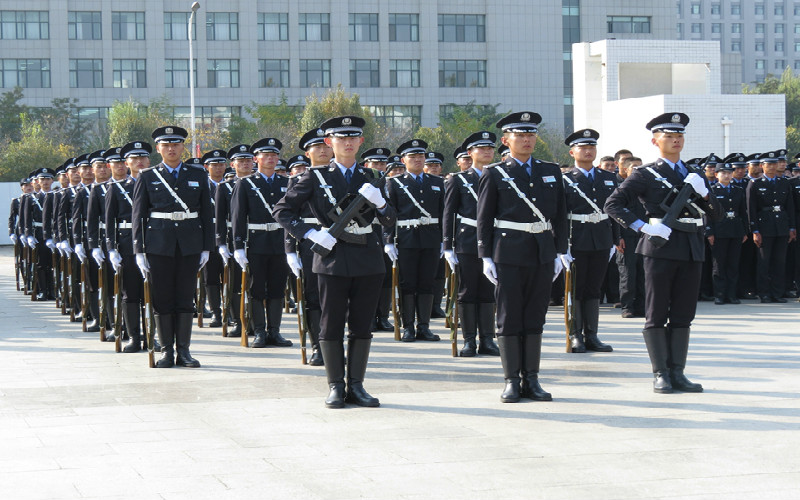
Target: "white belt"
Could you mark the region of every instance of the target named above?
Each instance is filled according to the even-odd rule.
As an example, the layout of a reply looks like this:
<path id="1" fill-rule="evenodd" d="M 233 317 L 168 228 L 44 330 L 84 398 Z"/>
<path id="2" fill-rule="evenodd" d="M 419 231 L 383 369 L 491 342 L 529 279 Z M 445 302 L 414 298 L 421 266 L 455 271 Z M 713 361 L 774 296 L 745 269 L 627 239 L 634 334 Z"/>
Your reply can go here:
<path id="1" fill-rule="evenodd" d="M 549 222 L 534 222 L 530 223 L 516 222 L 495 219 L 494 223 L 494 227 L 501 229 L 511 229 L 536 234 L 552 230 L 552 224 Z"/>
<path id="2" fill-rule="evenodd" d="M 675 221 L 682 223 L 688 224 L 692 224 L 700 227 L 704 225 L 703 218 L 679 218 Z M 662 223 L 662 218 L 650 218 L 649 221 L 650 225 Z"/>
<path id="3" fill-rule="evenodd" d="M 356 226 L 347 226 L 345 232 L 355 235 L 369 234 L 373 232 L 372 224 L 364 227 Z M 327 227 L 323 229 L 328 229 Z"/>
<path id="4" fill-rule="evenodd" d="M 477 227 L 477 223 L 476 219 L 473 219 L 457 215 L 457 219 L 462 223 L 469 226 L 476 227 Z"/>
<path id="5" fill-rule="evenodd" d="M 99 222 L 99 227 L 100 229 L 104 229 L 105 231 L 106 227 L 106 224 L 103 222 Z"/>
<path id="6" fill-rule="evenodd" d="M 781 206 L 773 206 L 772 209 L 773 212 L 780 212 L 784 210 L 785 209 Z"/>
<path id="7" fill-rule="evenodd" d="M 43 223 L 41 222 L 34 222 L 36 221 L 32 222 L 33 227 L 43 227 Z"/>
<path id="8" fill-rule="evenodd" d="M 311 217 L 309 218 L 304 218 L 300 219 L 305 223 L 312 224 L 320 224 L 320 223 L 317 218 Z"/>
<path id="9" fill-rule="evenodd" d="M 574 214 L 570 213 L 566 216 L 570 220 L 577 221 L 583 223 L 597 223 L 608 219 L 608 215 L 604 213 L 578 214 Z"/>
<path id="10" fill-rule="evenodd" d="M 230 221 L 226 221 L 226 225 L 228 228 L 232 228 L 232 222 Z"/>
<path id="11" fill-rule="evenodd" d="M 198 218 L 198 212 L 187 212 L 179 211 L 177 212 L 151 212 L 150 216 L 151 218 L 172 220 L 175 221 L 181 221 L 187 219 L 191 219 Z"/>
<path id="12" fill-rule="evenodd" d="M 280 223 L 274 222 L 273 223 L 255 224 L 248 224 L 248 229 L 251 230 L 274 231 L 281 229 Z"/>
<path id="13" fill-rule="evenodd" d="M 132 223 L 130 222 L 121 222 L 117 223 L 117 229 L 132 229 Z"/>
<path id="14" fill-rule="evenodd" d="M 419 217 L 421 218 L 414 219 L 398 220 L 396 223 L 397 227 L 403 228 L 408 227 L 415 227 L 427 225 L 439 224 L 439 218 L 423 217 Z"/>

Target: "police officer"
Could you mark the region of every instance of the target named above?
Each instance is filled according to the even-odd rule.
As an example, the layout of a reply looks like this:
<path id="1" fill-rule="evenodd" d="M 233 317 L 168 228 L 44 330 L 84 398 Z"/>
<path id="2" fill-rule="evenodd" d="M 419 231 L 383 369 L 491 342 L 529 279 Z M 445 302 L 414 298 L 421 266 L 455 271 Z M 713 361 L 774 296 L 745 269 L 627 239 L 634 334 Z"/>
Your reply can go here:
<path id="1" fill-rule="evenodd" d="M 452 272 L 458 273 L 458 300 L 459 316 L 464 344 L 459 354 L 463 357 L 474 357 L 476 353 L 497 356 L 501 354 L 493 339 L 495 333 L 494 286 L 482 272 L 482 261 L 478 256 L 477 233 L 477 219 L 478 187 L 486 166 L 492 163 L 497 135 L 488 131 L 479 131 L 467 137 L 459 148 L 470 157 L 470 168 L 453 175 L 445 184 L 445 197 L 443 231 L 444 253 Z"/>
<path id="2" fill-rule="evenodd" d="M 302 176 L 275 208 L 277 221 L 298 240 L 307 239 L 329 251 L 327 255 L 314 254 L 313 270 L 317 273 L 322 311 L 320 341 L 330 392 L 324 404 L 330 408 L 342 408 L 346 400 L 360 406 L 379 406 L 379 400 L 367 393 L 363 386 L 371 342 L 370 324 L 376 309 L 380 287 L 384 277 L 385 267 L 381 253 L 380 235 L 373 230 L 372 221 L 376 216 L 385 227 L 394 224 L 395 210 L 387 203 L 380 190 L 368 183 L 372 172 L 357 166 L 357 151 L 363 140 L 364 119 L 352 115 L 328 119 L 319 127 L 326 132 L 325 142 L 333 148 L 334 157 L 329 167 L 314 167 Z M 335 239 L 327 230 L 333 223 L 330 213 L 341 202 L 348 203 L 357 192 L 363 195 L 369 203 L 360 214 L 359 218 L 348 225 L 346 238 Z M 302 208 L 307 203 L 311 204 L 312 213 L 323 226 L 318 230 L 302 219 Z M 343 340 L 346 320 L 348 325 L 347 366 L 347 389 L 345 394 L 345 370 Z"/>
<path id="3" fill-rule="evenodd" d="M 464 150 L 463 144 L 458 147 L 454 150 L 453 156 L 455 160 L 460 172 L 467 171 L 472 165 L 473 161 L 468 151 Z"/>
<path id="4" fill-rule="evenodd" d="M 483 272 L 496 286 L 495 298 L 497 305 L 498 341 L 506 387 L 501 395 L 501 402 L 516 402 L 522 397 L 543 401 L 551 401 L 552 395 L 542 389 L 538 380 L 543 330 L 557 255 L 567 253 L 568 242 L 565 193 L 558 165 L 532 158 L 541 116 L 537 113 L 524 111 L 509 114 L 495 124 L 503 131 L 502 143 L 509 148 L 509 155 L 503 163 L 486 170 L 481 174 L 477 218 L 478 255 L 483 259 Z"/>
<path id="5" fill-rule="evenodd" d="M 43 229 L 45 212 L 44 207 L 46 198 L 55 195 L 50 191 L 55 175 L 55 171 L 44 166 L 33 173 L 40 186 L 39 192 L 30 194 L 26 203 L 22 205 L 24 225 L 25 229 L 24 234 L 29 247 L 36 250 L 37 259 L 32 263 L 35 267 L 35 276 L 38 286 L 38 293 L 34 300 L 54 300 L 54 283 L 52 277 L 52 251 L 55 247 L 51 240 L 45 240 Z"/>
<path id="6" fill-rule="evenodd" d="M 675 390 L 686 392 L 702 392 L 702 386 L 692 382 L 683 374 L 688 353 L 690 326 L 695 315 L 704 254 L 703 233 L 703 214 L 716 221 L 721 213 L 717 199 L 709 196 L 708 181 L 696 172 L 690 172 L 679 158 L 684 145 L 684 133 L 690 117 L 682 113 L 666 113 L 655 117 L 645 127 L 653 133 L 652 142 L 659 150 L 659 159 L 635 170 L 608 199 L 605 206 L 606 212 L 622 225 L 643 233 L 636 250 L 644 256 L 646 319 L 643 334 L 654 373 L 654 393 L 669 393 Z M 670 227 L 660 222 L 666 212 L 661 204 L 684 184 L 690 184 L 694 192 L 693 201 L 684 205 L 678 220 Z M 644 206 L 649 222 L 638 218 L 628 207 L 638 199 Z"/>
<path id="7" fill-rule="evenodd" d="M 175 126 L 165 126 L 155 130 L 151 135 L 163 160 L 159 165 L 142 170 L 134 188 L 132 219 L 135 257 L 138 266 L 150 282 L 152 303 L 163 356 L 155 363 L 157 368 L 167 368 L 175 365 L 198 368 L 201 364 L 190 355 L 196 274 L 208 261 L 214 238 L 212 220 L 213 214 L 207 174 L 202 168 L 190 166 L 180 161 L 185 149 L 184 142 L 188 134 L 185 129 Z"/>
<path id="8" fill-rule="evenodd" d="M 574 315 L 569 334 L 572 353 L 582 353 L 587 351 L 610 352 L 614 349 L 598 339 L 599 311 L 602 284 L 615 243 L 619 238 L 619 231 L 602 208 L 607 198 L 617 186 L 617 174 L 594 167 L 593 163 L 597 155 L 597 140 L 600 134 L 592 129 L 581 129 L 570 134 L 564 142 L 570 148 L 569 153 L 576 165 L 563 175 L 570 231 L 570 249 L 565 257 L 564 267 L 569 266 L 569 260 L 574 257 L 575 266 Z"/>
<path id="9" fill-rule="evenodd" d="M 84 300 L 88 305 L 87 332 L 100 332 L 98 268 L 97 260 L 89 257 L 89 249 L 87 239 L 87 213 L 89 197 L 95 178 L 93 162 L 103 163 L 102 155 L 103 149 L 79 156 L 76 161 L 81 179 L 81 184 L 78 188 L 72 204 L 71 226 L 73 239 L 75 244 L 75 252 L 82 266 L 86 270 L 83 274 L 83 291 L 89 295 Z"/>
<path id="10" fill-rule="evenodd" d="M 222 276 L 224 265 L 221 255 L 217 252 L 211 252 L 209 261 L 203 269 L 207 300 L 213 315 L 209 327 L 222 327 L 221 292 Z M 224 179 L 224 175 L 227 164 L 227 151 L 216 149 L 203 154 L 201 161 L 209 174 L 209 187 L 213 205 L 215 206 L 216 192 L 220 184 Z"/>
<path id="11" fill-rule="evenodd" d="M 434 294 L 431 318 L 443 318 L 447 315 L 441 306 L 445 291 L 446 281 L 445 265 L 445 260 L 442 255 L 438 261 L 433 286 Z M 441 153 L 435 152 L 427 152 L 425 158 L 425 163 L 423 169 L 423 173 L 444 179 L 442 176 L 444 157 Z"/>
<path id="12" fill-rule="evenodd" d="M 430 332 L 429 325 L 434 298 L 434 281 L 438 263 L 442 253 L 442 219 L 444 200 L 444 184 L 442 179 L 423 172 L 427 142 L 417 139 L 412 139 L 400 145 L 396 151 L 408 171 L 403 175 L 392 178 L 386 189 L 389 202 L 397 212 L 397 223 L 384 229 L 384 250 L 392 261 L 398 260 L 403 327 L 402 342 L 412 342 L 416 340 L 439 341 L 439 336 Z M 417 324 L 415 331 L 414 324 L 415 316 Z"/>
<path id="13" fill-rule="evenodd" d="M 68 259 L 68 265 L 70 266 L 71 284 L 70 295 L 72 303 L 67 305 L 70 310 L 70 319 L 76 322 L 82 321 L 80 295 L 80 266 L 79 259 L 72 256 L 75 244 L 72 232 L 72 206 L 78 190 L 81 185 L 81 178 L 77 163 L 78 157 L 69 159 L 66 165 L 66 170 L 69 181 L 69 185 L 61 191 L 56 210 L 56 233 L 60 241 L 57 246 Z"/>
<path id="14" fill-rule="evenodd" d="M 25 247 L 21 241 L 22 233 L 18 225 L 20 218 L 20 209 L 21 201 L 28 192 L 32 191 L 32 187 L 29 179 L 26 177 L 20 180 L 20 185 L 21 193 L 19 197 L 12 198 L 9 213 L 8 225 L 9 237 L 11 239 L 15 249 L 15 254 L 20 256 L 18 262 L 20 274 L 21 273 L 23 280 L 26 278 L 24 269 L 25 263 L 23 256 L 23 250 Z"/>
<path id="15" fill-rule="evenodd" d="M 621 314 L 622 318 L 633 318 L 644 317 L 644 274 L 642 256 L 635 251 L 639 238 L 639 233 L 629 228 L 618 225 L 620 233 L 620 237 L 616 249 L 616 259 L 620 277 L 620 298 L 622 310 Z M 641 158 L 630 156 L 619 160 L 620 178 L 624 181 L 631 173 L 633 169 L 642 165 Z M 630 208 L 638 219 L 645 219 L 644 207 L 636 199 Z"/>

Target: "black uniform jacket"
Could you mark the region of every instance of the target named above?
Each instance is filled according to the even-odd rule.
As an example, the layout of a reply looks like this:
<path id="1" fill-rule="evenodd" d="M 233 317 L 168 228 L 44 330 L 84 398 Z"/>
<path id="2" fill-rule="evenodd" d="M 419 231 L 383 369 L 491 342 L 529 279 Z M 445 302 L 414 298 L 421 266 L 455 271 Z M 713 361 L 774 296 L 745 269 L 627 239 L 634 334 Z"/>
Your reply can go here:
<path id="1" fill-rule="evenodd" d="M 271 185 L 261 173 L 257 172 L 238 181 L 232 194 L 230 212 L 234 245 L 235 250 L 247 248 L 250 253 L 269 255 L 285 254 L 283 243 L 284 235 L 282 228 L 278 226 L 271 212 L 278 201 L 286 194 L 289 179 L 273 173 Z M 270 224 L 277 225 L 276 229 L 267 230 L 250 228 L 254 224 Z"/>
<path id="2" fill-rule="evenodd" d="M 618 185 L 617 175 L 594 167 L 594 179 L 590 180 L 579 167 L 574 167 L 564 175 L 564 184 L 566 196 L 567 209 L 570 214 L 592 214 L 596 213 L 593 207 L 578 193 L 577 188 L 602 211 L 606 200 Z M 609 250 L 619 239 L 619 232 L 618 225 L 613 223 L 612 219 L 608 218 L 598 222 L 585 222 L 570 220 L 570 232 L 571 250 L 586 251 Z M 575 188 L 569 184 L 568 180 L 575 184 Z"/>
<path id="3" fill-rule="evenodd" d="M 212 219 L 213 215 L 207 172 L 202 168 L 181 164 L 178 179 L 174 179 L 162 162 L 160 165 L 141 170 L 134 189 L 132 221 L 135 253 L 150 253 L 158 255 L 174 256 L 179 247 L 181 255 L 185 256 L 213 250 L 214 239 Z M 197 217 L 174 221 L 150 216 L 151 212 L 184 212 L 183 208 L 166 189 L 161 179 L 155 175 L 156 170 L 186 205 L 190 212 L 198 213 Z"/>
<path id="4" fill-rule="evenodd" d="M 478 251 L 477 244 L 477 227 L 473 224 L 463 222 L 462 218 L 470 219 L 475 222 L 477 218 L 477 198 L 480 181 L 480 176 L 473 167 L 465 171 L 453 174 L 445 184 L 445 197 L 443 231 L 443 239 L 446 250 L 454 250 L 458 253 L 477 255 Z"/>
<path id="5" fill-rule="evenodd" d="M 22 197 L 12 198 L 10 207 L 8 223 L 8 227 L 9 235 L 14 234 L 19 236 L 17 226 L 17 221 L 19 216 L 20 204 L 20 198 Z"/>
<path id="6" fill-rule="evenodd" d="M 58 242 L 57 234 L 57 227 L 56 210 L 61 189 L 53 190 L 47 193 L 44 198 L 43 209 L 43 236 L 44 240 L 53 239 L 54 242 Z"/>
<path id="7" fill-rule="evenodd" d="M 82 244 L 87 255 L 90 253 L 87 246 L 87 237 L 86 233 L 87 221 L 86 222 L 89 194 L 92 186 L 80 184 L 76 189 L 75 197 L 72 201 L 71 224 L 71 232 L 74 244 Z"/>
<path id="8" fill-rule="evenodd" d="M 643 205 L 647 218 L 663 218 L 666 211 L 660 206 L 670 191 L 660 179 L 665 179 L 676 189 L 680 189 L 684 182 L 668 163 L 660 159 L 655 162 L 635 168 L 631 174 L 608 198 L 605 205 L 605 211 L 620 224 L 628 227 L 640 218 L 630 208 L 637 200 Z M 673 230 L 666 244 L 660 248 L 652 244 L 646 235 L 640 238 L 636 252 L 646 256 L 676 260 L 703 261 L 705 253 L 704 236 L 704 228 L 702 224 L 692 232 Z M 721 215 L 720 203 L 709 193 L 708 201 L 694 197 L 697 206 L 702 209 L 710 220 L 717 221 Z M 684 218 L 696 218 L 700 217 L 685 207 L 679 217 Z M 652 167 L 658 176 L 654 176 L 646 167 Z M 703 177 L 706 186 L 710 187 L 701 172 L 694 172 Z M 688 171 L 693 171 L 687 167 Z"/>
<path id="9" fill-rule="evenodd" d="M 27 237 L 34 236 L 38 243 L 44 243 L 43 230 L 43 226 L 44 204 L 47 193 L 43 192 L 32 193 L 27 201 L 23 206 L 25 234 Z"/>
<path id="10" fill-rule="evenodd" d="M 790 229 L 795 228 L 795 209 L 791 184 L 789 180 L 781 177 L 775 179 L 771 181 L 764 177 L 752 180 L 748 185 L 746 193 L 750 226 L 750 232 L 758 232 L 765 237 L 788 236 Z"/>
<path id="11" fill-rule="evenodd" d="M 118 182 L 112 180 L 109 184 L 105 198 L 106 204 L 105 212 L 106 238 L 107 249 L 116 249 L 121 255 L 133 255 L 133 240 L 131 227 L 120 228 L 121 224 L 129 225 L 132 221 L 133 193 L 136 182 L 134 178 L 130 176 Z"/>
<path id="12" fill-rule="evenodd" d="M 485 168 L 480 180 L 477 226 L 479 258 L 490 257 L 497 263 L 519 266 L 541 265 L 554 261 L 557 253 L 566 253 L 568 245 L 568 233 L 565 195 L 561 173 L 558 165 L 531 158 L 532 172 L 530 178 L 525 168 L 509 157 L 501 166 L 507 177 L 495 167 Z M 528 205 L 517 193 L 512 184 L 539 209 L 546 221 L 552 223 L 552 230 L 539 233 L 533 233 L 512 229 L 494 228 L 495 220 L 525 223 L 541 222 Z M 535 244 L 538 248 L 538 262 L 531 262 L 530 253 Z"/>
<path id="13" fill-rule="evenodd" d="M 105 246 L 106 232 L 105 228 L 106 224 L 105 216 L 106 202 L 106 197 L 111 183 L 107 181 L 102 183 L 94 184 L 89 195 L 87 214 L 87 237 L 89 248 L 101 248 L 105 251 L 107 250 Z"/>
<path id="14" fill-rule="evenodd" d="M 72 207 L 74 199 L 76 198 L 78 189 L 81 185 L 77 185 L 68 187 L 62 191 L 58 206 L 58 233 L 61 241 L 67 241 L 74 248 L 74 240 L 72 236 Z"/>
<path id="15" fill-rule="evenodd" d="M 411 174 L 407 173 L 387 180 L 386 184 L 389 202 L 395 209 L 397 221 L 420 219 L 424 214 L 411 199 L 410 194 L 422 208 L 428 212 L 430 218 L 439 220 L 435 223 L 413 226 L 389 226 L 384 229 L 385 243 L 395 243 L 398 248 L 420 249 L 425 248 L 440 248 L 442 241 L 442 221 L 444 206 L 444 181 L 439 177 L 425 173 L 421 174 L 423 181 L 421 186 Z"/>
<path id="16" fill-rule="evenodd" d="M 294 238 L 301 240 L 307 232 L 316 226 L 302 220 L 303 206 L 309 203 L 314 217 L 325 227 L 330 227 L 334 222 L 330 214 L 336 204 L 349 195 L 355 195 L 361 186 L 372 179 L 374 175 L 370 170 L 356 167 L 349 186 L 336 163 L 331 162 L 330 167 L 313 167 L 300 177 L 286 195 L 276 206 L 274 213 L 277 220 Z M 374 230 L 366 234 L 366 244 L 350 243 L 339 239 L 331 252 L 325 257 L 314 254 L 313 273 L 351 277 L 382 274 L 386 272 L 383 256 L 381 235 Z M 370 206 L 364 211 L 358 223 L 359 227 L 369 227 L 376 216 L 384 227 L 393 225 L 395 221 L 395 209 L 387 202 L 382 214 Z M 329 190 L 333 199 L 329 198 L 325 188 Z M 322 181 L 317 177 L 316 171 L 322 177 Z"/>
<path id="17" fill-rule="evenodd" d="M 234 178 L 219 183 L 216 188 L 214 200 L 215 218 L 215 238 L 217 246 L 232 246 L 232 237 L 230 229 L 232 225 L 230 217 L 231 200 L 235 185 L 238 179 Z"/>
<path id="18" fill-rule="evenodd" d="M 713 236 L 716 238 L 735 238 L 741 240 L 743 236 L 749 232 L 747 215 L 745 190 L 739 186 L 732 183 L 729 184 L 729 188 L 725 188 L 721 184 L 717 183 L 712 186 L 710 195 L 716 198 L 721 207 L 722 216 L 716 223 L 706 216 L 706 237 Z"/>
<path id="19" fill-rule="evenodd" d="M 298 241 L 292 236 L 290 232 L 285 230 L 284 233 L 284 248 L 287 254 L 290 253 L 297 253 L 299 249 Z M 308 222 L 315 218 L 309 203 L 306 203 L 301 210 L 301 217 Z M 290 191 L 302 175 L 311 175 L 308 170 L 304 172 L 289 178 L 288 190 Z M 314 243 L 306 241 L 303 244 L 304 251 L 310 249 L 310 246 Z M 320 224 L 312 222 L 312 226 L 316 229 L 321 228 Z M 382 228 L 379 223 L 376 228 Z"/>

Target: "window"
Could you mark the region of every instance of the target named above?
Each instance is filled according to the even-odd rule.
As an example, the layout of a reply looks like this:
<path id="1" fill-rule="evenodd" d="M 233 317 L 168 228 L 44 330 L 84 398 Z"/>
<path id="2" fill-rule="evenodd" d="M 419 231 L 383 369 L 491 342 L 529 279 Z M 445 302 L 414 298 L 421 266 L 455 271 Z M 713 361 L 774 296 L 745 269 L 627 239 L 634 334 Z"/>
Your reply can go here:
<path id="1" fill-rule="evenodd" d="M 779 70 L 784 70 L 786 66 L 786 61 L 782 59 L 778 59 L 774 61 L 774 69 Z"/>
<path id="2" fill-rule="evenodd" d="M 112 12 L 112 40 L 145 40 L 145 33 L 144 12 Z"/>
<path id="3" fill-rule="evenodd" d="M 397 105 L 395 106 L 366 106 L 368 112 L 375 118 L 376 122 L 383 124 L 385 126 L 393 128 L 402 128 L 407 130 L 411 130 L 417 127 L 421 122 L 421 106 L 407 105 Z"/>
<path id="4" fill-rule="evenodd" d="M 258 39 L 261 41 L 284 41 L 288 40 L 288 13 L 258 13 Z"/>
<path id="5" fill-rule="evenodd" d="M 389 41 L 414 42 L 419 41 L 419 18 L 418 14 L 389 14 Z"/>
<path id="6" fill-rule="evenodd" d="M 794 27 L 794 33 L 796 34 L 800 34 L 800 24 L 795 24 Z"/>
<path id="7" fill-rule="evenodd" d="M 363 59 L 365 60 L 350 60 L 350 87 L 379 87 L 380 83 L 379 60 Z"/>
<path id="8" fill-rule="evenodd" d="M 485 15 L 450 14 L 438 14 L 438 42 L 485 42 Z"/>
<path id="9" fill-rule="evenodd" d="M 217 12 L 215 13 L 207 13 L 206 22 L 206 35 L 208 40 L 220 41 L 239 40 L 238 19 L 238 13 Z"/>
<path id="10" fill-rule="evenodd" d="M 795 16 L 800 16 L 800 5 L 796 4 L 795 3 L 794 9 L 793 11 Z"/>
<path id="11" fill-rule="evenodd" d="M 420 60 L 391 60 L 389 69 L 390 79 L 390 87 L 420 87 Z"/>
<path id="12" fill-rule="evenodd" d="M 165 12 L 164 30 L 165 30 L 164 40 L 188 40 L 188 22 L 191 14 L 184 12 Z M 193 18 L 192 35 L 192 39 L 197 40 L 197 27 L 196 25 L 197 17 Z"/>
<path id="13" fill-rule="evenodd" d="M 23 39 L 27 40 L 44 39 L 49 39 L 49 13 L 46 11 L 0 11 L 0 39 Z"/>
<path id="14" fill-rule="evenodd" d="M 739 41 L 732 41 L 731 44 L 731 52 L 741 52 L 741 42 Z"/>
<path id="15" fill-rule="evenodd" d="M 168 88 L 189 88 L 189 59 L 165 59 L 165 86 Z M 193 84 L 197 88 L 197 59 L 193 60 Z"/>
<path id="16" fill-rule="evenodd" d="M 762 59 L 758 59 L 756 60 L 755 61 L 755 68 L 763 70 L 765 66 L 765 61 Z"/>
<path id="17" fill-rule="evenodd" d="M 439 60 L 439 87 L 486 87 L 486 61 L 480 60 Z"/>
<path id="18" fill-rule="evenodd" d="M 12 88 L 17 86 L 25 88 L 50 88 L 50 59 L 4 59 L 2 62 L 2 70 L 0 73 L 0 87 L 7 88 Z"/>
<path id="19" fill-rule="evenodd" d="M 774 8 L 774 12 L 775 16 L 783 16 L 784 14 L 784 6 L 782 5 L 775 5 Z"/>
<path id="20" fill-rule="evenodd" d="M 84 12 L 70 11 L 68 14 L 68 37 L 72 40 L 100 40 L 102 37 L 101 12 Z"/>
<path id="21" fill-rule="evenodd" d="M 756 41 L 755 43 L 754 50 L 758 52 L 764 52 L 764 42 L 762 41 Z"/>
<path id="22" fill-rule="evenodd" d="M 765 31 L 765 24 L 763 23 L 756 23 L 755 26 L 755 33 L 758 34 L 763 34 Z"/>
<path id="23" fill-rule="evenodd" d="M 195 110 L 195 123 L 197 127 L 208 129 L 223 129 L 229 127 L 232 118 L 241 116 L 241 107 L 237 106 L 198 106 Z M 176 107 L 173 108 L 173 114 L 175 121 L 189 127 L 191 122 L 191 111 L 190 107 Z"/>
<path id="24" fill-rule="evenodd" d="M 717 34 L 721 33 L 721 24 L 719 23 L 713 23 L 711 27 L 711 32 L 715 34 Z"/>
<path id="25" fill-rule="evenodd" d="M 70 59 L 69 64 L 70 88 L 103 88 L 102 59 Z"/>
<path id="26" fill-rule="evenodd" d="M 720 15 L 721 13 L 721 5 L 718 3 L 713 3 L 715 4 L 711 4 L 711 8 L 710 11 L 712 15 Z"/>
<path id="27" fill-rule="evenodd" d="M 783 34 L 784 32 L 784 24 L 782 23 L 776 23 L 774 26 L 774 33 L 777 34 Z"/>
<path id="28" fill-rule="evenodd" d="M 117 59 L 113 61 L 113 86 L 116 88 L 146 88 L 146 65 L 144 59 Z"/>
<path id="29" fill-rule="evenodd" d="M 774 47 L 776 52 L 783 52 L 784 50 L 784 42 L 780 41 L 776 41 Z"/>
<path id="30" fill-rule="evenodd" d="M 233 59 L 210 59 L 208 62 L 208 72 L 207 76 L 208 80 L 207 84 L 209 88 L 237 88 L 240 86 L 239 81 L 239 60 Z"/>
<path id="31" fill-rule="evenodd" d="M 683 23 L 678 23 L 677 26 L 677 38 L 679 39 L 683 39 Z M 565 61 L 568 56 L 571 60 L 571 53 L 567 54 L 568 53 L 564 52 L 564 60 L 565 58 Z"/>
<path id="32" fill-rule="evenodd" d="M 330 60 L 316 59 L 300 59 L 300 86 L 308 88 L 311 87 L 330 87 L 331 70 L 330 67 Z"/>
<path id="33" fill-rule="evenodd" d="M 607 16 L 607 25 L 608 33 L 651 33 L 651 17 L 623 16 Z"/>
<path id="34" fill-rule="evenodd" d="M 691 3 L 691 14 L 699 15 L 701 12 L 701 5 L 697 3 L 693 3 L 692 5 Z"/>
<path id="35" fill-rule="evenodd" d="M 796 42 L 798 41 L 794 42 L 794 51 L 796 52 L 800 52 L 800 42 Z"/>
<path id="36" fill-rule="evenodd" d="M 794 64 L 794 69 L 796 70 L 800 70 L 800 61 L 795 61 Z"/>
<path id="37" fill-rule="evenodd" d="M 702 34 L 703 30 L 703 25 L 700 23 L 692 23 L 691 28 L 691 33 L 696 34 Z"/>
<path id="38" fill-rule="evenodd" d="M 330 41 L 330 15 L 326 13 L 314 14 L 310 13 L 302 14 L 299 14 L 299 40 L 304 41 Z"/>
<path id="39" fill-rule="evenodd" d="M 742 25 L 741 23 L 735 23 L 731 24 L 731 33 L 735 34 L 739 34 L 741 33 Z"/>
<path id="40" fill-rule="evenodd" d="M 378 41 L 378 14 L 367 14 L 351 13 L 349 16 L 349 41 Z"/>
<path id="41" fill-rule="evenodd" d="M 259 60 L 259 86 L 263 88 L 272 87 L 289 87 L 289 60 Z"/>
<path id="42" fill-rule="evenodd" d="M 677 16 L 680 17 L 682 13 L 681 5 L 681 1 L 680 0 L 676 0 L 676 4 Z"/>
<path id="43" fill-rule="evenodd" d="M 755 15 L 759 15 L 763 16 L 764 14 L 764 4 L 762 3 L 760 4 L 755 4 L 754 9 L 754 11 Z"/>
<path id="44" fill-rule="evenodd" d="M 73 115 L 78 125 L 82 129 L 92 129 L 98 131 L 103 131 L 107 123 L 109 108 L 105 107 L 84 107 L 75 109 Z"/>
<path id="45" fill-rule="evenodd" d="M 741 5 L 737 3 L 735 4 L 731 4 L 731 15 L 741 15 Z"/>

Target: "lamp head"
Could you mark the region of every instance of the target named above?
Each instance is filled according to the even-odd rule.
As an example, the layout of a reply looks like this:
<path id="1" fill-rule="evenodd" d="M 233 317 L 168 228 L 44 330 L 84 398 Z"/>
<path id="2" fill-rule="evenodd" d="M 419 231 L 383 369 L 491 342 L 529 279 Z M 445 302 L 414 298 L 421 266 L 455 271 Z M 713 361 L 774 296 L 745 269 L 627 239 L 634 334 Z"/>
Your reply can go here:
<path id="1" fill-rule="evenodd" d="M 194 2 L 191 7 L 192 12 L 196 12 L 200 7 L 200 6 L 199 2 Z"/>

